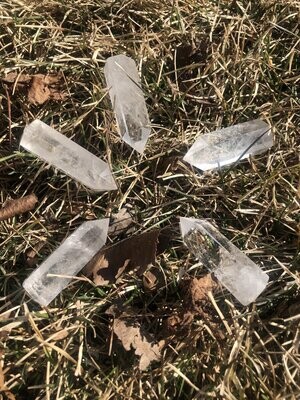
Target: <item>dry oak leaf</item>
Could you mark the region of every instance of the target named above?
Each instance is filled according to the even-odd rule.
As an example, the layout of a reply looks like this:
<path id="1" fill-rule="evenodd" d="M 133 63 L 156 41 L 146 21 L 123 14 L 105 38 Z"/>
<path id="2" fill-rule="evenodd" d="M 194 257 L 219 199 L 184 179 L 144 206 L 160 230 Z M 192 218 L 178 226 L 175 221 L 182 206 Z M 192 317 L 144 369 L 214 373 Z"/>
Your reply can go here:
<path id="1" fill-rule="evenodd" d="M 62 89 L 62 75 L 58 73 L 59 74 L 51 74 L 47 75 L 41 74 L 36 74 L 32 75 L 14 72 L 11 72 L 1 79 L 5 84 L 13 85 L 13 90 L 16 91 L 26 87 L 27 93 L 27 99 L 29 103 L 37 105 L 41 105 L 50 100 L 61 101 L 65 99 L 67 95 Z"/>
<path id="2" fill-rule="evenodd" d="M 32 79 L 30 87 L 28 91 L 27 97 L 29 102 L 36 105 L 43 105 L 46 101 L 51 99 L 59 101 L 65 99 L 66 95 L 65 93 L 61 92 L 60 87 L 61 75 L 49 75 L 37 74 L 32 76 Z"/>
<path id="3" fill-rule="evenodd" d="M 142 371 L 146 370 L 153 361 L 159 361 L 161 357 L 161 350 L 164 345 L 164 340 L 158 343 L 154 343 L 153 339 L 149 333 L 142 332 L 142 329 L 139 323 L 133 321 L 133 316 L 123 312 L 120 316 L 116 317 L 116 307 L 112 306 L 105 313 L 114 315 L 113 331 L 121 342 L 126 351 L 134 350 L 136 355 L 140 357 L 139 364 L 139 369 Z"/>
<path id="4" fill-rule="evenodd" d="M 102 249 L 87 265 L 84 269 L 84 273 L 91 278 L 95 284 L 100 286 L 115 283 L 124 271 L 136 270 L 138 275 L 142 275 L 146 270 L 149 265 L 154 264 L 156 256 L 157 244 L 160 231 L 157 229 L 152 231 L 143 233 L 129 238 L 109 247 Z"/>

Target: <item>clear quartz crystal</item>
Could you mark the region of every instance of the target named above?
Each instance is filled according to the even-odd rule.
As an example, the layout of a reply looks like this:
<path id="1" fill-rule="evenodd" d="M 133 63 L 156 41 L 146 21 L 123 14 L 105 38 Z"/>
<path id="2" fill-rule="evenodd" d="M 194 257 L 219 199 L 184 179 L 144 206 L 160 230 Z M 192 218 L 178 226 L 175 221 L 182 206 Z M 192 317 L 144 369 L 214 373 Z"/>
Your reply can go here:
<path id="1" fill-rule="evenodd" d="M 29 296 L 42 306 L 46 306 L 68 285 L 71 280 L 91 259 L 101 248 L 105 244 L 108 230 L 109 219 L 102 219 L 85 222 L 76 230 L 24 281 L 23 286 Z"/>
<path id="2" fill-rule="evenodd" d="M 242 305 L 247 305 L 255 300 L 265 288 L 268 282 L 268 275 L 264 272 L 248 257 L 235 246 L 225 237 L 211 224 L 207 221 L 202 219 L 184 218 L 180 218 L 180 225 L 183 239 L 190 252 L 205 266 L 214 273 L 216 277 L 236 298 Z"/>
<path id="3" fill-rule="evenodd" d="M 149 118 L 138 72 L 134 60 L 124 55 L 117 55 L 107 59 L 104 69 L 105 77 L 112 105 L 115 113 L 120 135 L 125 142 L 140 153 L 143 153 L 151 130 L 150 125 Z"/>
<path id="4" fill-rule="evenodd" d="M 63 172 L 92 190 L 97 191 L 103 191 L 114 190 L 117 188 L 108 164 L 103 161 L 85 149 L 46 124 L 39 120 L 36 120 L 25 127 L 20 144 L 24 148 Z"/>
<path id="5" fill-rule="evenodd" d="M 222 129 L 200 136 L 185 155 L 184 160 L 203 171 L 218 168 L 246 158 L 250 155 L 259 154 L 273 146 L 273 136 L 269 125 L 263 121 L 258 119 Z"/>

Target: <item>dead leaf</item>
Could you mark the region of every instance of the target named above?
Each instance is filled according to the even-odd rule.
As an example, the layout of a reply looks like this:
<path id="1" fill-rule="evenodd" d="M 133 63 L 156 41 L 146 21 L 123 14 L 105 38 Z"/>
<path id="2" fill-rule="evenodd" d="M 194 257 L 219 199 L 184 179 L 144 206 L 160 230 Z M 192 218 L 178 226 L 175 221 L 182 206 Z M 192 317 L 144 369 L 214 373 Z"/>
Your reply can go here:
<path id="1" fill-rule="evenodd" d="M 205 309 L 209 308 L 210 303 L 208 295 L 208 292 L 215 290 L 218 285 L 212 278 L 211 274 L 208 274 L 200 278 L 189 278 L 188 280 L 182 281 L 183 301 L 182 309 L 174 310 L 173 314 L 167 318 L 164 326 L 168 334 L 176 335 L 177 338 L 181 336 L 188 337 L 191 332 L 191 327 L 195 317 L 196 316 L 212 323 L 212 319 L 210 314 Z"/>
<path id="2" fill-rule="evenodd" d="M 146 232 L 129 238 L 116 244 L 101 250 L 89 263 L 85 268 L 84 272 L 87 276 L 92 277 L 93 282 L 97 285 L 105 285 L 114 283 L 121 275 L 125 271 L 136 270 L 138 275 L 142 275 L 146 270 L 148 266 L 155 263 L 158 238 L 160 232 L 158 229 L 150 232 Z"/>
<path id="3" fill-rule="evenodd" d="M 207 302 L 208 298 L 208 292 L 214 290 L 218 286 L 216 282 L 212 279 L 212 274 L 208 274 L 200 278 L 192 278 L 184 283 L 184 292 L 185 290 L 184 303 L 189 309 L 197 311 L 203 304 Z"/>
<path id="4" fill-rule="evenodd" d="M 150 271 L 146 271 L 143 275 L 143 284 L 145 289 L 151 291 L 152 291 L 156 288 L 158 280 L 157 276 Z"/>
<path id="5" fill-rule="evenodd" d="M 143 284 L 145 291 L 154 292 L 152 291 L 157 290 L 165 286 L 165 282 L 162 270 L 155 266 L 151 266 L 149 270 L 146 271 L 143 275 Z"/>
<path id="6" fill-rule="evenodd" d="M 13 72 L 6 75 L 6 77 L 2 78 L 2 82 L 13 85 L 15 92 L 22 88 L 27 87 L 27 99 L 29 103 L 37 105 L 43 105 L 47 100 L 61 101 L 66 98 L 66 93 L 62 89 L 63 83 L 61 74 L 51 74 L 47 75 L 41 74 L 36 74 L 32 75 Z"/>
<path id="7" fill-rule="evenodd" d="M 187 312 L 180 312 L 180 314 L 176 314 L 169 317 L 168 318 L 166 322 L 166 327 L 169 332 L 176 335 L 178 338 L 179 334 L 184 334 L 186 335 L 189 331 L 192 323 L 194 319 L 194 313 L 190 311 L 185 311 Z"/>
<path id="8" fill-rule="evenodd" d="M 36 104 L 44 104 L 50 97 L 50 90 L 47 84 L 46 85 L 45 76 L 43 75 L 39 74 L 32 77 L 31 85 L 28 91 L 27 98 L 29 102 L 29 103 Z"/>
<path id="9" fill-rule="evenodd" d="M 121 342 L 126 351 L 134 350 L 136 355 L 140 357 L 139 368 L 142 371 L 146 370 L 153 361 L 159 361 L 161 357 L 161 350 L 165 342 L 154 343 L 153 339 L 149 333 L 143 332 L 139 323 L 133 321 L 132 316 L 124 312 L 116 318 L 117 309 L 113 306 L 106 311 L 107 314 L 111 314 L 114 316 L 113 331 Z"/>
<path id="10" fill-rule="evenodd" d="M 132 216 L 131 215 L 126 208 L 122 208 L 119 212 L 112 215 L 112 220 L 109 228 L 108 233 L 110 236 L 117 235 L 127 230 L 127 229 L 133 222 Z"/>
<path id="11" fill-rule="evenodd" d="M 35 266 L 38 262 L 38 258 L 37 256 L 40 250 L 45 246 L 46 242 L 42 241 L 40 241 L 32 248 L 27 250 L 25 254 L 27 264 L 31 267 Z"/>
<path id="12" fill-rule="evenodd" d="M 30 75 L 26 74 L 19 73 L 15 72 L 11 72 L 7 74 L 6 77 L 2 78 L 2 81 L 5 83 L 12 84 L 10 83 L 15 83 L 16 85 L 21 84 L 29 83 L 31 80 L 32 79 Z"/>

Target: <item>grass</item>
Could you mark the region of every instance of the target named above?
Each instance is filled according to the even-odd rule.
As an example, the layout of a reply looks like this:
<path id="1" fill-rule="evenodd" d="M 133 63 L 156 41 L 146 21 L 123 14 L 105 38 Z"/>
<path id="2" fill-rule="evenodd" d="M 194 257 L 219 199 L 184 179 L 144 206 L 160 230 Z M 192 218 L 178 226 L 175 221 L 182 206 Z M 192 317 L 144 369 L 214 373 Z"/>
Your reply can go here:
<path id="1" fill-rule="evenodd" d="M 299 318 L 300 314 L 299 270 L 299 130 L 300 117 L 299 94 L 299 3 L 295 1 L 215 1 L 211 0 L 167 1 L 150 0 L 106 1 L 2 0 L 0 7 L 0 64 L 2 76 L 11 71 L 34 73 L 62 72 L 68 96 L 62 103 L 48 102 L 41 106 L 29 105 L 24 94 L 1 86 L 0 119 L 0 199 L 17 198 L 33 192 L 39 197 L 39 205 L 36 210 L 1 223 L 0 240 L 0 320 L 5 332 L 0 333 L 2 360 L 6 388 L 19 399 L 212 399 L 254 399 L 287 400 L 300 398 Z M 115 344 L 110 353 L 111 325 L 105 311 L 112 302 L 121 301 L 137 309 L 137 317 L 157 338 L 161 338 L 164 318 L 182 308 L 182 293 L 177 281 L 177 272 L 184 267 L 190 275 L 203 274 L 178 237 L 157 260 L 157 265 L 164 273 L 165 287 L 155 294 L 146 293 L 139 279 L 133 276 L 127 278 L 121 287 L 96 288 L 89 281 L 75 281 L 45 310 L 28 300 L 21 288 L 22 282 L 35 267 L 26 262 L 27 251 L 38 248 L 38 260 L 42 260 L 85 220 L 108 216 L 129 204 L 134 215 L 136 233 L 170 225 L 177 229 L 179 216 L 212 218 L 227 237 L 269 273 L 270 283 L 258 302 L 248 307 L 241 307 L 225 289 L 213 296 L 208 306 L 208 315 L 195 318 L 190 336 L 168 335 L 161 362 L 144 372 L 138 371 L 137 360 Z M 111 164 L 120 190 L 95 195 L 18 147 L 24 125 L 38 117 Z M 106 57 L 122 52 L 134 58 L 139 66 L 153 129 L 143 158 L 131 151 L 119 138 L 105 86 L 103 68 Z M 260 117 L 271 123 L 276 143 L 269 152 L 220 171 L 201 174 L 181 160 L 197 136 L 215 129 Z M 0 398 L 6 399 L 10 393 L 0 392 Z M 115 237 L 107 240 L 115 242 L 121 238 Z"/>

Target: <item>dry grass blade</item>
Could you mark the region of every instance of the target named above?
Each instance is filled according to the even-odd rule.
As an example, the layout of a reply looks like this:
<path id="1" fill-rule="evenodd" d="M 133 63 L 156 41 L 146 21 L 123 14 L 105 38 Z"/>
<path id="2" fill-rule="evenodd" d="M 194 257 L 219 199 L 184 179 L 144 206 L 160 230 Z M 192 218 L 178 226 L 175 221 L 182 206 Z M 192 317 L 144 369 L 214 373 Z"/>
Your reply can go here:
<path id="1" fill-rule="evenodd" d="M 299 68 L 299 1 L 266 0 L 148 1 L 47 0 L 43 1 L 2 0 L 0 6 L 0 59 L 2 69 L 0 87 L 0 202 L 35 192 L 41 205 L 34 212 L 6 220 L 0 231 L 0 315 L 7 315 L 1 322 L 0 348 L 5 350 L 5 384 L 18 400 L 39 399 L 189 399 L 257 399 L 296 400 L 300 399 L 299 380 L 299 212 L 300 141 Z M 155 259 L 155 268 L 164 277 L 158 290 L 150 273 L 144 278 L 128 274 L 120 283 L 98 288 L 85 278 L 76 281 L 53 302 L 52 308 L 42 310 L 29 304 L 32 319 L 28 319 L 21 285 L 30 272 L 85 220 L 113 216 L 126 204 L 134 218 L 130 236 L 169 226 L 176 237 Z M 256 304 L 244 309 L 223 289 L 198 302 L 196 310 L 180 314 L 186 307 L 186 294 L 182 284 L 207 273 L 189 254 L 179 239 L 177 216 L 213 219 L 226 236 L 269 273 L 270 283 Z M 120 190 L 111 193 L 94 194 L 48 169 L 46 165 L 19 148 L 19 140 L 25 125 L 37 117 L 111 164 Z M 142 159 L 121 142 L 110 105 L 103 73 L 104 62 L 109 56 L 121 53 L 132 57 L 137 63 L 153 129 Z M 240 162 L 232 168 L 202 174 L 185 164 L 182 158 L 197 137 L 209 131 L 261 117 L 272 126 L 276 145 L 269 152 Z M 141 372 L 128 353 L 110 351 L 110 320 L 104 311 L 117 301 L 135 310 L 135 322 L 156 339 L 167 339 L 161 361 L 150 365 L 149 370 Z M 57 84 L 40 79 L 41 98 L 50 89 L 66 94 L 58 101 L 27 101 L 32 76 L 63 77 Z M 122 224 L 109 235 L 108 243 L 114 245 L 129 235 Z M 170 320 L 173 324 L 172 334 L 166 334 L 165 327 Z M 25 262 L 32 253 L 35 262 Z"/>

